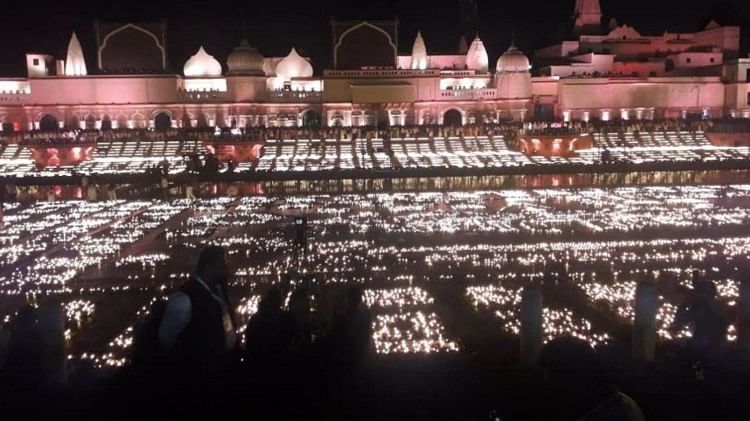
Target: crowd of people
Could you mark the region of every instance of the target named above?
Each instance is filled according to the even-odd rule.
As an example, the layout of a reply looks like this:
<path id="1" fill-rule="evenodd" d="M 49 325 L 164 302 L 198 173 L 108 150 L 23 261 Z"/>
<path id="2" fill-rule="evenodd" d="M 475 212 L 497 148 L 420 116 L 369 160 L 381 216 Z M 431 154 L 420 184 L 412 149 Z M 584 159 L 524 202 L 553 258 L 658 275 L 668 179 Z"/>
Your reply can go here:
<path id="1" fill-rule="evenodd" d="M 68 378 L 64 352 L 64 315 L 60 305 L 50 302 L 24 306 L 0 334 L 0 393 L 5 414 L 23 410 L 23 415 L 64 415 L 79 419 L 88 416 L 128 419 L 139 416 L 176 418 L 197 416 L 323 419 L 370 419 L 368 413 L 409 413 L 408 405 L 420 405 L 419 393 L 405 398 L 404 408 L 379 408 L 376 399 L 378 384 L 369 377 L 373 369 L 372 316 L 363 302 L 363 290 L 357 285 L 341 288 L 329 322 L 314 314 L 313 296 L 305 286 L 291 287 L 286 304 L 280 286 L 269 286 L 257 307 L 257 312 L 241 327 L 232 309 L 236 303 L 227 286 L 232 274 L 225 249 L 211 245 L 200 252 L 195 269 L 187 281 L 164 300 L 156 300 L 147 316 L 136 326 L 131 364 L 99 384 L 96 392 Z M 534 367 L 523 368 L 527 379 L 520 383 L 516 392 L 524 401 L 513 405 L 517 419 L 645 420 L 639 405 L 610 381 L 600 356 L 586 341 L 563 335 L 543 346 Z M 716 304 L 716 292 L 711 283 L 694 277 L 693 292 L 679 310 L 672 329 L 679 330 L 686 322 L 694 326 L 688 359 L 705 365 L 713 361 L 724 340 L 727 320 Z M 76 407 L 72 389 L 91 401 Z M 489 419 L 506 419 L 500 403 Z M 48 405 L 32 406 L 42 398 Z"/>

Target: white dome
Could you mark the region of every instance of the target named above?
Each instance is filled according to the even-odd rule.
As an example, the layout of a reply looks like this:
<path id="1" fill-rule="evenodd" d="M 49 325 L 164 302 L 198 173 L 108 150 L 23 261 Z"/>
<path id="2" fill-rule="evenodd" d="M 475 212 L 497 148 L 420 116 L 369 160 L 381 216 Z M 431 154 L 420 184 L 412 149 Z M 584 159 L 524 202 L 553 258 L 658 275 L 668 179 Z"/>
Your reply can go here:
<path id="1" fill-rule="evenodd" d="M 468 69 L 476 71 L 480 73 L 487 73 L 488 71 L 489 60 L 487 51 L 481 39 L 477 35 L 472 42 L 468 50 L 466 57 L 466 65 Z"/>
<path id="2" fill-rule="evenodd" d="M 497 60 L 496 69 L 497 73 L 508 72 L 529 72 L 530 68 L 530 63 L 527 57 L 512 44 L 509 49 Z"/>
<path id="3" fill-rule="evenodd" d="M 205 51 L 201 46 L 197 53 L 189 58 L 184 65 L 183 72 L 186 77 L 218 77 L 222 76 L 222 66 L 216 59 Z"/>
<path id="4" fill-rule="evenodd" d="M 229 55 L 227 61 L 228 74 L 232 75 L 237 74 L 254 74 L 261 75 L 265 74 L 263 68 L 264 62 L 264 58 L 256 49 L 252 47 L 246 39 L 243 39 L 239 46 L 234 49 Z"/>
<path id="5" fill-rule="evenodd" d="M 298 78 L 313 77 L 313 67 L 307 60 L 298 54 L 295 48 L 292 48 L 289 54 L 277 64 L 275 71 L 277 77 L 284 82 L 292 80 L 294 78 Z"/>

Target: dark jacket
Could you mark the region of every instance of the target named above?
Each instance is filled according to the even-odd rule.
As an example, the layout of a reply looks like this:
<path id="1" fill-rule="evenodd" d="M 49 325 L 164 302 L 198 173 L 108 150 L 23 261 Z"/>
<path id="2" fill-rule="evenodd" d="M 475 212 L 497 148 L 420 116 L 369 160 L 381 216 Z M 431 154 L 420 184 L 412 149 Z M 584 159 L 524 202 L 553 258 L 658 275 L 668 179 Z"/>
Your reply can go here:
<path id="1" fill-rule="evenodd" d="M 178 337 L 175 346 L 178 358 L 194 368 L 199 373 L 209 374 L 219 372 L 232 356 L 232 351 L 226 349 L 226 341 L 223 320 L 223 309 L 219 303 L 203 285 L 195 279 L 193 277 L 179 289 L 190 298 L 191 306 L 191 320 Z M 231 317 L 231 306 L 226 303 L 228 309 Z M 223 296 L 227 297 L 226 291 L 222 289 Z"/>

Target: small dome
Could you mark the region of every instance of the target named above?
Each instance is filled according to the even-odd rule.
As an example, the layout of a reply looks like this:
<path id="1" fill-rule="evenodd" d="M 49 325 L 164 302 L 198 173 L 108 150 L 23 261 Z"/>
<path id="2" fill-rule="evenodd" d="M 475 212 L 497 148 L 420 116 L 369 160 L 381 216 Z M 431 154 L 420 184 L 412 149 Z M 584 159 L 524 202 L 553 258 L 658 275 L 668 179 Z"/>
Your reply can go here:
<path id="1" fill-rule="evenodd" d="M 474 70 L 479 73 L 488 73 L 488 68 L 489 60 L 487 51 L 481 39 L 477 35 L 474 39 L 469 47 L 466 57 L 466 65 L 468 69 Z"/>
<path id="2" fill-rule="evenodd" d="M 239 46 L 234 49 L 229 55 L 227 61 L 228 74 L 232 75 L 247 74 L 251 74 L 262 75 L 266 73 L 263 71 L 264 60 L 263 56 L 253 47 L 249 43 L 246 39 L 243 39 Z"/>
<path id="3" fill-rule="evenodd" d="M 183 72 L 186 77 L 218 77 L 222 76 L 222 66 L 216 59 L 205 51 L 201 46 L 197 53 L 189 58 L 184 65 Z"/>
<path id="4" fill-rule="evenodd" d="M 515 45 L 511 45 L 509 49 L 497 60 L 496 69 L 497 73 L 506 72 L 529 72 L 530 68 L 530 63 L 526 55 L 515 47 Z"/>
<path id="5" fill-rule="evenodd" d="M 295 48 L 292 48 L 289 54 L 277 64 L 275 71 L 277 77 L 283 81 L 289 81 L 295 78 L 313 77 L 313 67 L 306 59 L 299 55 Z"/>

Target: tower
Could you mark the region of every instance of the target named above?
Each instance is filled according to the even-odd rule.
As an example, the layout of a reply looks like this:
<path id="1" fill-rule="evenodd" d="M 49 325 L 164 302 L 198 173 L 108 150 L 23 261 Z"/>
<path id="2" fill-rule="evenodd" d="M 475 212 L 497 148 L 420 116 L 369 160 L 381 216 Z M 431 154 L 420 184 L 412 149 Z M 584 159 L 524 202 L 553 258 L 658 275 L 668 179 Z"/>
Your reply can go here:
<path id="1" fill-rule="evenodd" d="M 601 23 L 602 15 L 599 0 L 576 0 L 574 12 L 574 31 L 577 35 L 598 34 L 601 30 Z"/>

